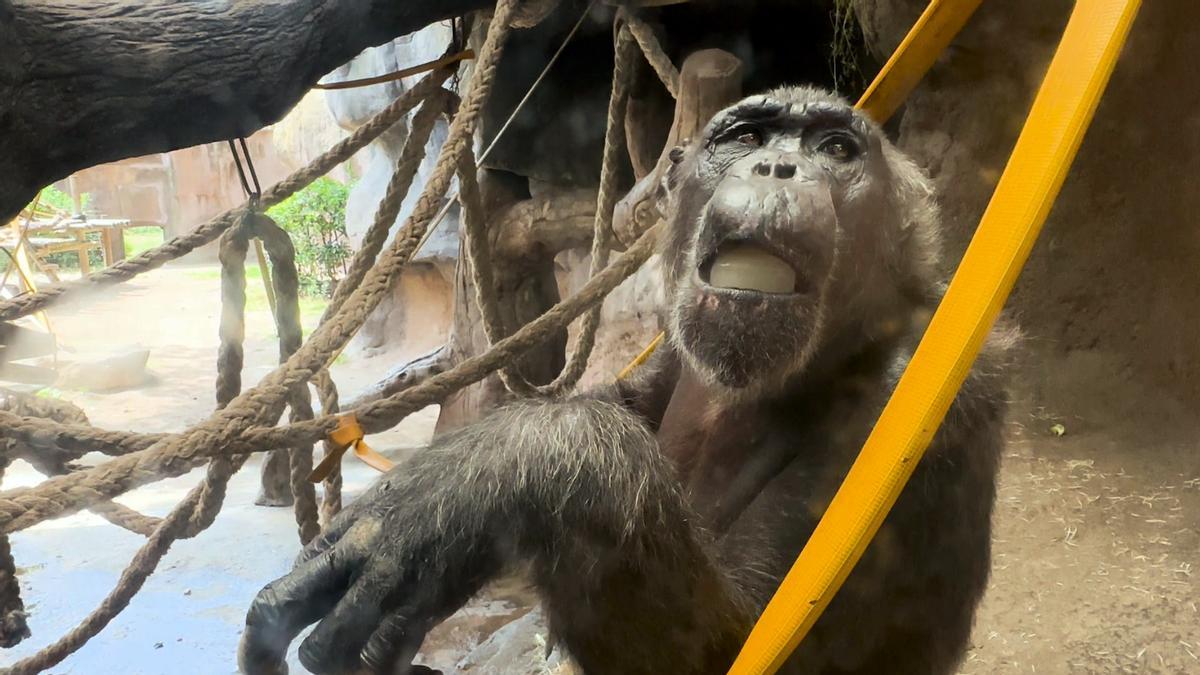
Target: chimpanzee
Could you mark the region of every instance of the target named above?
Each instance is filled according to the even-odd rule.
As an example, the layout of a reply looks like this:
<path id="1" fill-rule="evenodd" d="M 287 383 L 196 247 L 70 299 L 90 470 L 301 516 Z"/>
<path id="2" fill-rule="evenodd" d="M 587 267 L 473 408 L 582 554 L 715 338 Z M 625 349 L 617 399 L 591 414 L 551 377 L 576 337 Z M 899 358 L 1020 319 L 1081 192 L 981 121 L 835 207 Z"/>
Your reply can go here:
<path id="1" fill-rule="evenodd" d="M 796 86 L 745 99 L 716 115 L 700 138 L 670 153 L 673 164 L 664 183 L 668 229 L 660 247 L 669 314 L 667 344 L 631 378 L 565 401 L 521 401 L 444 437 L 382 478 L 305 550 L 291 573 L 262 589 L 249 611 L 238 660 L 248 673 L 282 672 L 285 648 L 305 626 L 320 621 L 300 647 L 300 659 L 312 672 L 407 671 L 425 635 L 500 572 L 525 571 L 541 596 L 553 637 L 588 674 L 702 674 L 725 673 L 757 617 L 809 537 L 897 382 L 944 289 L 936 273 L 939 219 L 928 179 L 864 115 L 826 91 Z M 991 515 L 1006 406 L 1002 377 L 1012 338 L 996 330 L 914 475 L 856 569 L 783 670 L 803 673 L 950 674 L 963 654 L 989 569 Z"/>

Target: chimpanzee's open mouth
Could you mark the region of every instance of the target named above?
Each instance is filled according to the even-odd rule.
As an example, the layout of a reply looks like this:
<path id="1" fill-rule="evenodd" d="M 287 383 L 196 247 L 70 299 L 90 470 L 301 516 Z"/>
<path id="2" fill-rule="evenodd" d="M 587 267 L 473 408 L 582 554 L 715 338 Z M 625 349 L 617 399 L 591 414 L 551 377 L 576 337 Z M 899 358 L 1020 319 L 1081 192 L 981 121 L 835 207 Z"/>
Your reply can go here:
<path id="1" fill-rule="evenodd" d="M 698 270 L 699 281 L 712 288 L 780 295 L 786 295 L 804 293 L 808 287 L 805 278 L 798 273 L 795 267 L 769 248 L 757 242 L 737 239 L 727 239 L 703 260 Z"/>

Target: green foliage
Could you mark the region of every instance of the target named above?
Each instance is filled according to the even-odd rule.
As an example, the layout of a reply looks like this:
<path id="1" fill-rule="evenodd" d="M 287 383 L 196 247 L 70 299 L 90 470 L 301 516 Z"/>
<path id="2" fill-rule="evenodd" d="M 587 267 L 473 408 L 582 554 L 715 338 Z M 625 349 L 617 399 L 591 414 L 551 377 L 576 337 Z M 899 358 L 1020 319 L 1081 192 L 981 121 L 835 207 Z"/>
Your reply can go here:
<path id="1" fill-rule="evenodd" d="M 42 205 L 48 206 L 71 215 L 75 215 L 75 205 L 70 195 L 52 186 L 46 186 L 41 192 L 38 203 Z M 86 210 L 90 203 L 91 199 L 90 193 L 84 193 L 80 195 L 81 207 Z"/>
<path id="2" fill-rule="evenodd" d="M 865 38 L 853 9 L 853 0 L 835 0 L 834 7 L 830 14 L 833 25 L 833 38 L 830 46 L 829 65 L 835 90 L 845 95 L 856 96 L 863 91 L 869 82 L 860 65 L 867 52 Z"/>
<path id="3" fill-rule="evenodd" d="M 291 234 L 296 250 L 296 260 L 302 293 L 310 296 L 329 297 L 338 279 L 344 274 L 351 251 L 345 227 L 345 210 L 349 187 L 326 177 L 321 177 L 280 204 L 268 210 L 268 214 L 285 230 Z"/>
<path id="4" fill-rule="evenodd" d="M 132 257 L 162 244 L 164 240 L 164 233 L 162 228 L 154 226 L 125 227 L 124 234 L 124 247 L 126 257 Z"/>

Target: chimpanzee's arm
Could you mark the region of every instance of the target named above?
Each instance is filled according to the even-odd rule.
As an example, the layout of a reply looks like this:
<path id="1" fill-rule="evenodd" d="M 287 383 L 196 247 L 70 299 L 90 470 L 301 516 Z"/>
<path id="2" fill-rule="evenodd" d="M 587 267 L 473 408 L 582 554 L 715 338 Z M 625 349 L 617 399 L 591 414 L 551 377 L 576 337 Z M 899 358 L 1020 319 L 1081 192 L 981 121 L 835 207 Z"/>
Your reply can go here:
<path id="1" fill-rule="evenodd" d="M 300 648 L 301 661 L 315 673 L 342 672 L 365 666 L 376 671 L 410 663 L 428 630 L 460 607 L 491 578 L 510 565 L 529 563 L 555 633 L 588 672 L 653 673 L 699 671 L 715 658 L 730 659 L 748 622 L 710 554 L 704 533 L 697 529 L 670 464 L 660 453 L 648 419 L 661 411 L 650 368 L 636 379 L 588 396 L 560 402 L 521 402 L 499 410 L 481 422 L 442 437 L 410 461 L 394 469 L 333 521 L 328 529 L 306 549 L 293 571 L 260 591 L 249 612 L 238 661 L 247 674 L 280 672 L 287 645 L 307 624 L 320 622 Z"/>

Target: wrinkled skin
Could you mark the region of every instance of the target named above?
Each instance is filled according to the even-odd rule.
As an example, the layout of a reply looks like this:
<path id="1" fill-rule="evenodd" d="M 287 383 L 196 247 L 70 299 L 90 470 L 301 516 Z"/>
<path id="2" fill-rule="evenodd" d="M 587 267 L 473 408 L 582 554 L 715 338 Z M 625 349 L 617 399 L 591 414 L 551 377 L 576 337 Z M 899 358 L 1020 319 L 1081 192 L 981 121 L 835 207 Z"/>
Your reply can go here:
<path id="1" fill-rule="evenodd" d="M 587 673 L 723 673 L 832 497 L 911 355 L 941 291 L 933 271 L 937 256 L 937 214 L 926 177 L 885 140 L 877 127 L 838 98 L 814 89 L 788 88 L 746 100 L 717 115 L 697 141 L 676 151 L 664 186 L 670 227 L 661 248 L 669 308 L 668 343 L 629 379 L 566 401 L 518 403 L 438 440 L 354 502 L 305 550 L 292 572 L 263 589 L 250 608 L 238 662 L 248 673 L 282 673 L 285 648 L 306 625 L 318 624 L 300 646 L 300 659 L 312 672 L 421 672 L 410 664 L 427 631 L 455 611 L 494 576 L 513 569 L 527 573 L 542 598 L 553 636 Z M 951 674 L 963 653 L 989 566 L 990 520 L 1006 400 L 1000 380 L 1009 337 L 995 333 L 906 489 L 837 597 L 785 666 L 783 672 Z"/>

